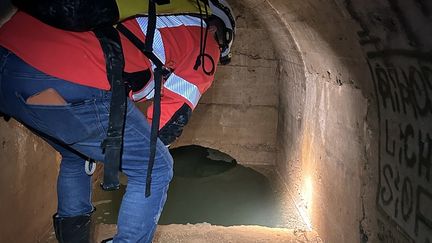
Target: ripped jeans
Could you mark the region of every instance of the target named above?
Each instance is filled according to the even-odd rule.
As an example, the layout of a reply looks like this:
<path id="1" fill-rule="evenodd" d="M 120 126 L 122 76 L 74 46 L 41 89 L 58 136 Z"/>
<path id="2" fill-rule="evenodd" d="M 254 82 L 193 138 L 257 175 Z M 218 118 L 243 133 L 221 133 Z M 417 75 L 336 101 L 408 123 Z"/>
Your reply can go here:
<path id="1" fill-rule="evenodd" d="M 24 124 L 44 139 L 62 155 L 62 159 L 57 183 L 58 203 L 58 217 L 71 217 L 90 213 L 93 209 L 91 201 L 91 177 L 86 174 L 84 167 L 85 159 L 90 158 L 102 162 L 104 158 L 100 145 L 106 134 L 108 123 L 110 100 L 111 92 L 79 85 L 49 76 L 35 69 L 7 50 L 0 46 L 0 111 L 14 118 Z M 173 174 L 172 167 L 172 158 L 167 148 L 158 139 L 155 165 L 152 173 L 151 196 L 146 199 L 145 194 L 146 177 L 149 154 L 150 127 L 144 115 L 128 99 L 124 135 L 124 141 L 121 168 L 123 172 L 128 178 L 128 184 L 121 204 L 118 221 L 118 231 L 113 242 L 151 242 L 161 212 L 166 199 L 168 186 Z M 54 88 L 66 101 L 67 105 L 30 105 L 26 103 L 27 98 L 49 88 Z"/>

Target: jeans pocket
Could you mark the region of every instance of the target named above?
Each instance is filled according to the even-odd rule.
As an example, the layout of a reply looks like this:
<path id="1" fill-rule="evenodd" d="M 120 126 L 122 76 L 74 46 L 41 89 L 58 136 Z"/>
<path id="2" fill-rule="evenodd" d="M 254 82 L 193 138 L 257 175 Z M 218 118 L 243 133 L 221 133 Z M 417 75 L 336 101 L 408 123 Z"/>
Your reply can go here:
<path id="1" fill-rule="evenodd" d="M 24 122 L 35 129 L 57 140 L 69 145 L 82 141 L 94 135 L 100 135 L 100 130 L 98 121 L 94 106 L 95 100 L 93 99 L 85 100 L 78 103 L 69 103 L 65 105 L 39 105 L 27 104 L 24 98 L 19 94 L 17 94 L 18 97 L 25 109 L 27 119 Z"/>

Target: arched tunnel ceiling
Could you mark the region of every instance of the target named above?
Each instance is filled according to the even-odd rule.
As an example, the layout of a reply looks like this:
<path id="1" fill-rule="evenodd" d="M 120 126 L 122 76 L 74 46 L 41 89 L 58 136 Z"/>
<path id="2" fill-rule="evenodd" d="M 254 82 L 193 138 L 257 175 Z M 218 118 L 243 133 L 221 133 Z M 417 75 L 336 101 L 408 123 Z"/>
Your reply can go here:
<path id="1" fill-rule="evenodd" d="M 271 114 L 269 121 L 261 123 L 261 129 L 272 129 L 260 140 L 254 138 L 253 130 L 244 128 L 242 138 L 245 144 L 253 140 L 255 144 L 243 150 L 232 142 L 239 138 L 231 133 L 230 141 L 197 139 L 197 128 L 204 129 L 210 123 L 230 125 L 234 120 L 244 119 L 245 115 L 255 123 L 263 117 L 259 113 L 248 112 L 243 103 L 233 100 L 237 112 L 215 108 L 203 109 L 201 114 L 219 113 L 228 118 L 221 120 L 212 115 L 197 122 L 185 136 L 184 143 L 205 143 L 219 147 L 226 152 L 236 152 L 244 158 L 253 157 L 247 151 L 261 149 L 250 162 L 262 161 L 270 157 L 285 180 L 293 198 L 299 208 L 326 242 L 375 242 L 379 240 L 424 241 L 431 240 L 432 230 L 432 214 L 426 205 L 432 203 L 432 196 L 430 176 L 432 147 L 432 118 L 431 114 L 432 70 L 430 55 L 432 33 L 430 28 L 432 7 L 430 1 L 418 0 L 407 1 L 401 0 L 346 0 L 323 1 L 309 0 L 242 0 L 234 4 L 244 11 L 236 15 L 244 24 L 243 28 L 259 29 L 259 35 L 268 34 L 256 44 L 257 50 L 265 46 L 268 55 L 261 60 L 254 59 L 255 55 L 250 55 L 246 64 L 239 60 L 247 77 L 264 79 L 264 73 L 270 73 L 274 79 L 271 84 L 267 85 L 265 99 L 255 99 L 257 106 L 264 106 L 266 114 Z M 256 81 L 252 83 L 243 83 L 235 89 L 229 84 L 221 82 L 220 90 L 231 89 L 239 93 L 252 92 L 254 87 L 262 91 L 262 83 Z M 14 124 L 1 125 L 0 129 L 14 129 L 27 137 L 26 143 L 34 140 L 22 128 Z M 202 106 L 209 106 L 210 101 L 222 98 L 215 92 L 204 98 Z M 220 80 L 235 74 L 237 69 L 228 67 L 220 76 Z M 248 76 L 249 70 L 262 70 L 262 75 Z M 247 11 L 252 15 L 242 20 Z M 55 163 L 53 158 L 46 164 Z M 33 141 L 39 146 L 43 142 Z"/>

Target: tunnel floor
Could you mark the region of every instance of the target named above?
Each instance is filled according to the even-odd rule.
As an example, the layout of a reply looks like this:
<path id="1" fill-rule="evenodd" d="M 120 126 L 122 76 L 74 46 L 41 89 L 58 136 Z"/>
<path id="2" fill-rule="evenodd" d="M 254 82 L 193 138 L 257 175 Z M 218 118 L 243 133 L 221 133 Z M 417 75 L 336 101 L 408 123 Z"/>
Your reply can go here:
<path id="1" fill-rule="evenodd" d="M 307 230 L 306 226 L 273 167 L 269 166 L 246 166 L 238 164 L 235 159 L 228 155 L 216 150 L 199 146 L 192 145 L 171 149 L 170 151 L 174 160 L 174 176 L 169 188 L 167 200 L 158 225 L 189 225 L 193 224 L 211 226 L 244 226 L 300 230 Z M 119 191 L 105 192 L 99 187 L 100 181 L 96 181 L 93 193 L 93 203 L 97 209 L 93 216 L 98 229 L 97 235 L 105 235 L 109 236 L 115 233 L 115 226 L 122 196 L 124 194 L 127 183 L 127 178 L 123 174 L 120 178 L 121 186 Z M 55 242 L 53 232 L 48 242 Z"/>

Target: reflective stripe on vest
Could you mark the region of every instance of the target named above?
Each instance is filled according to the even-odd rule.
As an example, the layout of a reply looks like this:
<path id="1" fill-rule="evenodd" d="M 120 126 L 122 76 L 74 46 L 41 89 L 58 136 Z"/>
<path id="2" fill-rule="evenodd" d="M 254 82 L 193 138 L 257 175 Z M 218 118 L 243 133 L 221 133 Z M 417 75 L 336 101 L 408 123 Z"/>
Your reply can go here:
<path id="1" fill-rule="evenodd" d="M 197 105 L 200 98 L 201 98 L 201 94 L 197 86 L 178 76 L 173 73 L 168 77 L 164 84 L 164 88 L 165 88 L 183 97 L 193 105 L 193 109 Z M 139 101 L 144 98 L 148 100 L 153 98 L 154 94 L 154 80 L 151 80 L 146 86 L 145 88 L 140 91 L 132 93 L 132 99 L 135 101 Z"/>
<path id="2" fill-rule="evenodd" d="M 170 27 L 189 26 L 201 26 L 201 21 L 199 18 L 185 15 L 180 16 L 157 16 L 156 27 L 154 37 L 153 48 L 153 52 L 159 59 L 162 63 L 166 63 L 165 50 L 160 32 L 158 29 Z M 190 82 L 172 73 L 164 84 L 164 87 L 177 94 L 185 98 L 195 108 L 202 94 L 200 92 L 197 86 Z M 132 97 L 135 102 L 143 99 L 151 99 L 154 95 L 154 80 L 151 80 L 146 86 L 145 88 L 140 91 L 133 93 Z M 145 35 L 147 28 L 147 17 L 138 17 L 137 22 Z M 153 70 L 157 67 L 152 63 Z M 205 22 L 203 22 L 203 26 L 206 27 Z"/>
<path id="3" fill-rule="evenodd" d="M 201 96 L 201 94 L 197 86 L 172 73 L 166 81 L 164 85 L 164 87 L 175 93 L 179 94 L 180 95 L 189 101 L 193 106 L 192 108 L 195 108 Z"/>

